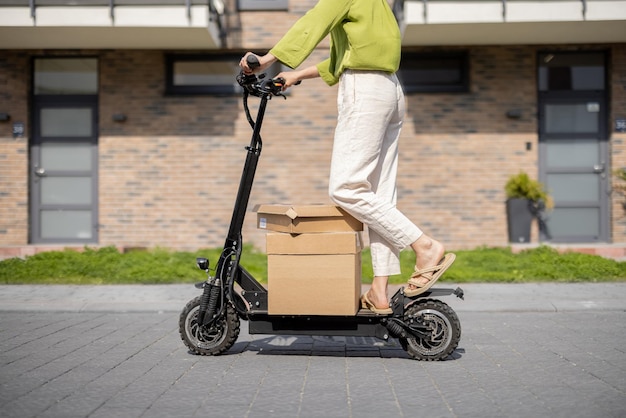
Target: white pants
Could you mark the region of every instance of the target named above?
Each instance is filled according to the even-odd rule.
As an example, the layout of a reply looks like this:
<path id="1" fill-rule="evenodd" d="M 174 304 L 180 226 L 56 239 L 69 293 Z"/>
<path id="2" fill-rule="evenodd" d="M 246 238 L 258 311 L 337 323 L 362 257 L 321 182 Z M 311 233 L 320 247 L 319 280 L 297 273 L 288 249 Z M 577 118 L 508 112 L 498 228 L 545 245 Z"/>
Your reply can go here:
<path id="1" fill-rule="evenodd" d="M 422 234 L 421 230 L 396 208 L 396 182 L 398 159 L 398 141 L 405 110 L 403 91 L 395 75 L 377 71 L 357 71 L 347 70 L 340 78 L 338 96 L 338 118 L 333 147 L 329 188 L 329 197 L 339 206 L 368 226 L 374 276 L 387 276 L 401 273 L 399 257 L 400 251 L 416 241 Z"/>

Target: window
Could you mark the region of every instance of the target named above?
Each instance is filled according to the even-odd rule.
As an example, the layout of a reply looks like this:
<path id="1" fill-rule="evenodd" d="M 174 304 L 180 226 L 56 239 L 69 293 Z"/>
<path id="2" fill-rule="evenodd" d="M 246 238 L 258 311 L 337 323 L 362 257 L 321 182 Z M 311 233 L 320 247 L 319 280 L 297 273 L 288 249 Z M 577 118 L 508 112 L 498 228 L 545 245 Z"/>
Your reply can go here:
<path id="1" fill-rule="evenodd" d="M 171 55 L 166 57 L 166 94 L 179 95 L 228 95 L 241 93 L 241 89 L 235 80 L 240 71 L 239 62 L 244 52 L 235 54 L 207 55 Z M 282 71 L 284 67 L 277 63 L 267 69 L 266 73 L 271 77 Z"/>
<path id="2" fill-rule="evenodd" d="M 238 9 L 241 11 L 271 10 L 288 10 L 288 0 L 238 0 Z"/>
<path id="3" fill-rule="evenodd" d="M 538 61 L 538 82 L 540 91 L 600 91 L 605 89 L 605 55 L 601 52 L 577 53 L 569 53 L 565 52 L 559 53 L 545 53 L 539 54 Z"/>
<path id="4" fill-rule="evenodd" d="M 456 52 L 454 53 L 403 53 L 399 74 L 400 79 L 406 93 L 421 92 L 469 92 L 469 71 L 468 56 L 467 52 Z"/>
<path id="5" fill-rule="evenodd" d="M 230 55 L 171 55 L 166 57 L 166 94 L 199 95 L 212 94 L 216 95 L 231 94 L 238 92 L 239 88 L 236 81 L 236 76 L 239 72 L 238 63 L 242 55 L 228 54 Z"/>
<path id="6" fill-rule="evenodd" d="M 98 93 L 98 68 L 97 59 L 93 58 L 64 58 L 35 58 L 34 63 L 33 90 L 35 95 L 53 95 L 60 94 L 67 95 L 71 94 L 90 95 Z"/>

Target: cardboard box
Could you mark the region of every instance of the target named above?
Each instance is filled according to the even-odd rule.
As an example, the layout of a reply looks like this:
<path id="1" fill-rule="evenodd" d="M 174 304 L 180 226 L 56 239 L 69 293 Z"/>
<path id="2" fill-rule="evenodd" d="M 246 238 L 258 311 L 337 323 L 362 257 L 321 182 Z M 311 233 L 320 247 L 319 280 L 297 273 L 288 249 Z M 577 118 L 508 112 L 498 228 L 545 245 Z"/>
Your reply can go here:
<path id="1" fill-rule="evenodd" d="M 266 235 L 266 252 L 269 256 L 278 254 L 287 255 L 307 254 L 311 255 L 334 254 L 354 254 L 362 250 L 362 241 L 360 232 L 311 233 L 309 234 L 294 234 L 275 232 L 268 232 Z"/>
<path id="2" fill-rule="evenodd" d="M 267 238 L 268 268 L 268 313 L 272 315 L 354 315 L 358 312 L 361 289 L 361 249 L 360 234 L 356 232 L 339 232 L 292 235 L 285 233 L 268 233 Z"/>
<path id="3" fill-rule="evenodd" d="M 300 205 L 296 206 L 288 205 L 260 205 L 255 208 L 257 215 L 257 225 L 259 229 L 264 229 L 272 231 L 290 233 L 294 234 L 351 231 L 362 231 L 364 227 L 362 223 L 337 206 L 325 205 Z"/>

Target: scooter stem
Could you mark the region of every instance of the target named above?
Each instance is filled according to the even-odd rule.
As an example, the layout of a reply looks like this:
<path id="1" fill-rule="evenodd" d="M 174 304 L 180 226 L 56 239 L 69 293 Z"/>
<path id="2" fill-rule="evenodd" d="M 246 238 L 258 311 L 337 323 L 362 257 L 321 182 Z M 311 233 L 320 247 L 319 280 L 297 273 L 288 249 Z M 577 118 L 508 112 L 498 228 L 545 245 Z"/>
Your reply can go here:
<path id="1" fill-rule="evenodd" d="M 262 95 L 250 144 L 247 148 L 247 156 L 242 174 L 231 220 L 228 235 L 225 244 L 225 248 L 239 247 L 242 244 L 239 242 L 250 196 L 262 145 L 260 134 L 265 111 L 269 95 Z"/>

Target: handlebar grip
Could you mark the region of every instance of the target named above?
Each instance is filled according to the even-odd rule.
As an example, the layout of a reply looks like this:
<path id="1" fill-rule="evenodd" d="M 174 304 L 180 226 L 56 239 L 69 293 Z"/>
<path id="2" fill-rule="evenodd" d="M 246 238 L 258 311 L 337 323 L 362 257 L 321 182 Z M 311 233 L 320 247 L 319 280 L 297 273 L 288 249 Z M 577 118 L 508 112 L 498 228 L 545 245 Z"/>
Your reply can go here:
<path id="1" fill-rule="evenodd" d="M 252 54 L 246 58 L 246 61 L 250 69 L 255 69 L 261 66 L 257 56 Z"/>

